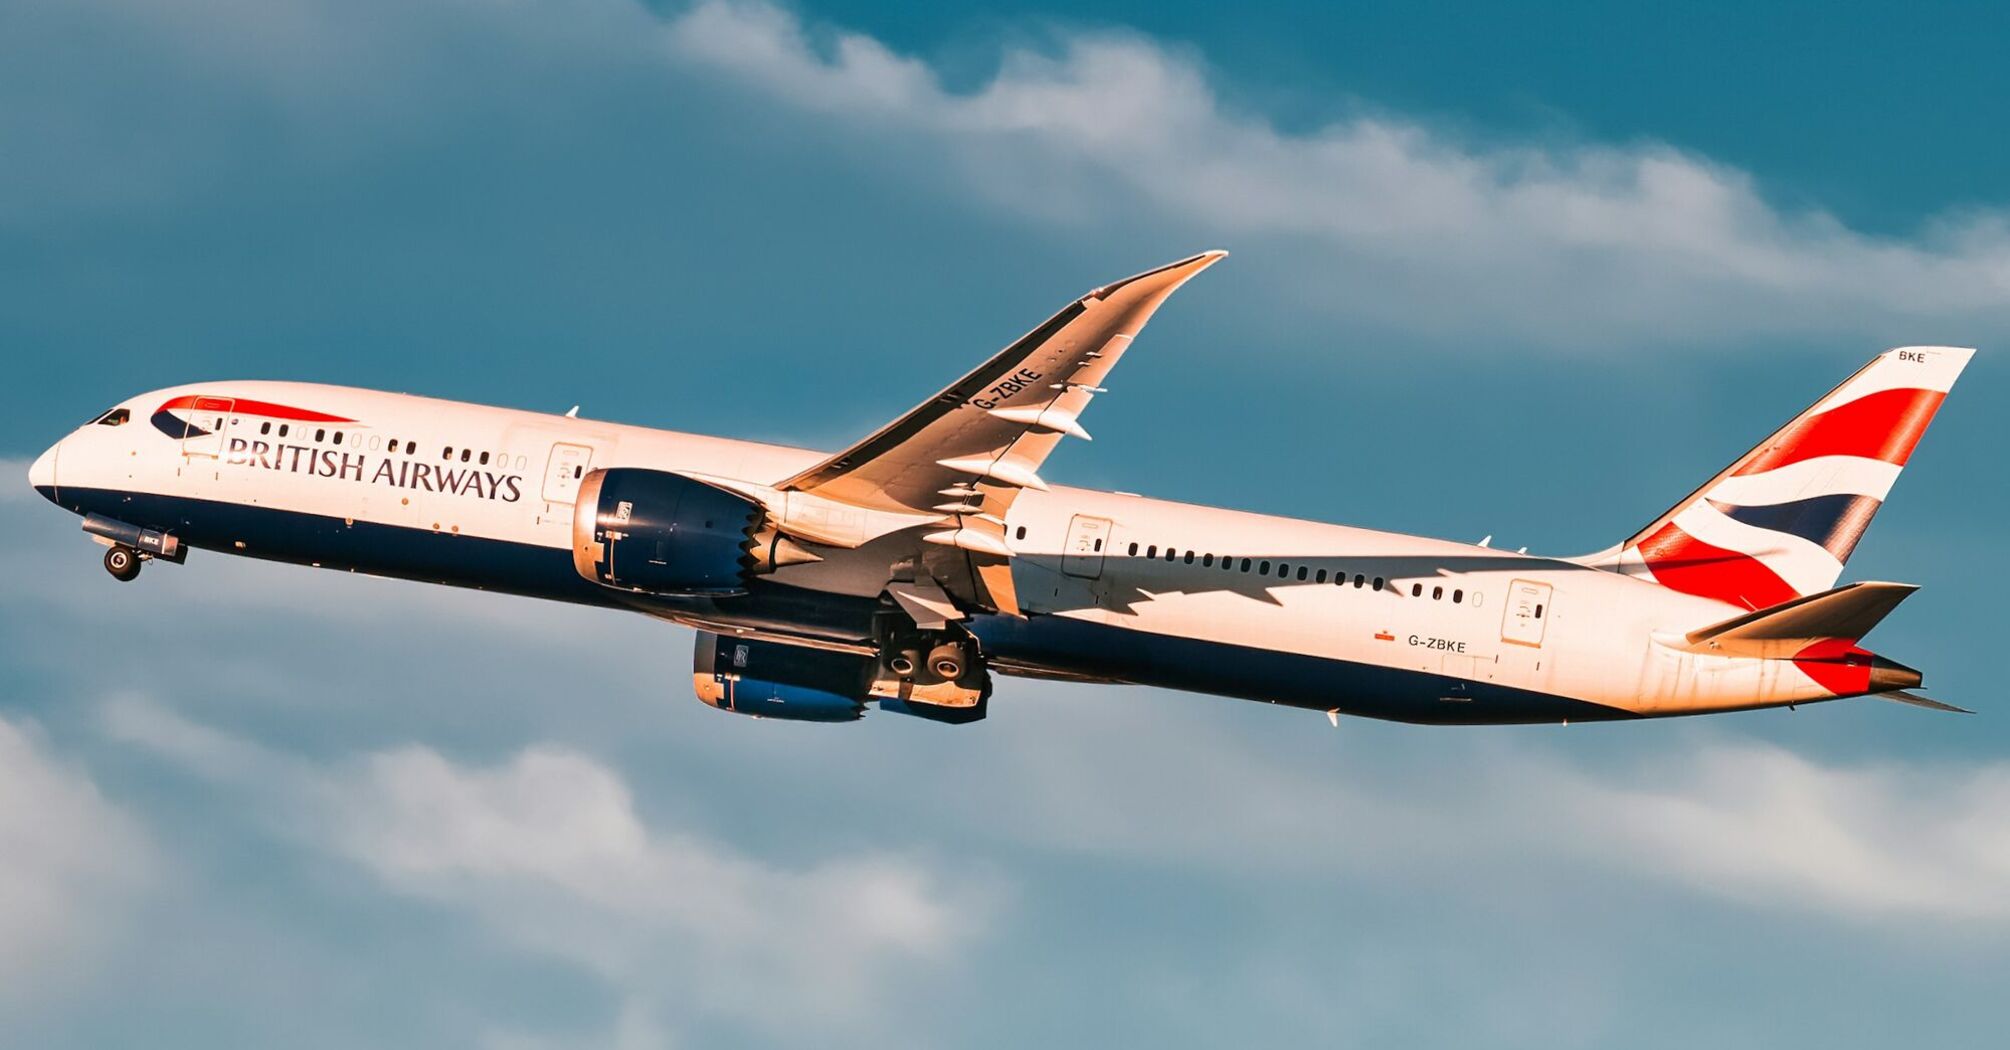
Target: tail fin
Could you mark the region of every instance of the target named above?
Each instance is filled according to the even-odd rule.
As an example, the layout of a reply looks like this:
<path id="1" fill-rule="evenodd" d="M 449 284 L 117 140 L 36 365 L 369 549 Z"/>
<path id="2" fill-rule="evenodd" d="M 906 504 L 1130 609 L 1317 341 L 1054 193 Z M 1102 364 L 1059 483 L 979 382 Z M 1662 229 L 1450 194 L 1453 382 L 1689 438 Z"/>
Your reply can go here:
<path id="1" fill-rule="evenodd" d="M 1885 352 L 1619 547 L 1589 560 L 1597 566 L 1660 582 L 1664 586 L 1757 611 L 1833 587 L 1848 559 L 1946 395 L 1975 351 L 1966 348 L 1906 347 Z"/>

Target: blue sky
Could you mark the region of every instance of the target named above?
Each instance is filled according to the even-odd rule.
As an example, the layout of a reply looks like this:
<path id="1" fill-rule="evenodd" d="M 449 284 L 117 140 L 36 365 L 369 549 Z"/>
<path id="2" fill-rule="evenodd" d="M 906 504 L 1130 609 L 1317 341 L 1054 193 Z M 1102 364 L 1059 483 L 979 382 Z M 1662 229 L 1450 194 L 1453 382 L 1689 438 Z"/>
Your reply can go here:
<path id="1" fill-rule="evenodd" d="M 21 392 L 0 425 L 7 470 L 129 392 L 209 376 L 335 381 L 828 448 L 883 422 L 1091 286 L 1209 246 L 1236 253 L 1169 303 L 1095 406 L 1097 442 L 1062 450 L 1050 479 L 1570 554 L 1620 539 L 1881 348 L 1936 341 L 1983 347 L 1847 574 L 1926 585 L 1872 640 L 1975 719 L 1866 703 L 1643 725 L 1451 730 L 1343 722 L 1183 694 L 1007 682 L 988 722 L 958 730 L 884 716 L 837 728 L 733 720 L 690 700 L 686 633 L 623 616 L 198 556 L 116 586 L 71 521 L 16 484 L 0 501 L 0 1041 L 9 1045 L 652 1046 L 1324 1043 L 1543 1046 L 1995 1045 L 2010 955 L 2010 773 L 1988 629 L 2000 623 L 2004 334 L 2010 327 L 2009 151 L 1992 49 L 2006 16 L 1947 7 L 1700 5 L 1677 17 L 1606 14 L 1599 6 L 1309 5 L 1225 14 L 1219 5 L 790 7 L 754 3 L 0 0 L 0 335 Z"/>

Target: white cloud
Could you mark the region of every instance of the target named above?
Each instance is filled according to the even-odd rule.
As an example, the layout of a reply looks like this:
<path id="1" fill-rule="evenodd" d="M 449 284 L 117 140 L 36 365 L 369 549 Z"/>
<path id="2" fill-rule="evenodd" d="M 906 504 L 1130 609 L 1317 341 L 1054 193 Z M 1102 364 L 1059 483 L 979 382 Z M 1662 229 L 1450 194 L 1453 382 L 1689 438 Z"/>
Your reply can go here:
<path id="1" fill-rule="evenodd" d="M 967 90 L 950 90 L 937 68 L 865 34 L 815 23 L 761 0 L 709 0 L 668 14 L 627 0 L 558 4 L 388 4 L 365 8 L 316 0 L 158 6 L 103 0 L 84 14 L 50 3 L 39 16 L 78 34 L 112 26 L 140 69 L 191 95 L 187 120 L 98 132 L 106 85 L 70 88 L 70 68 L 29 53 L 36 106 L 12 130 L 36 163 L 0 183 L 0 219 L 42 223 L 92 207 L 162 206 L 280 141 L 278 161 L 303 178 L 344 172 L 370 155 L 403 155 L 441 128 L 551 107 L 606 105 L 589 84 L 616 83 L 632 94 L 636 68 L 655 62 L 664 93 L 749 118 L 765 106 L 805 117 L 800 123 L 734 118 L 745 129 L 786 127 L 787 147 L 821 163 L 859 166 L 884 185 L 982 203 L 1062 238 L 1236 249 L 1246 311 L 1237 326 L 1261 336 L 1278 317 L 1302 328 L 1306 313 L 1460 343 L 1598 350 L 1781 334 L 1970 342 L 2010 321 L 2010 222 L 1999 209 L 1947 213 L 1908 235 L 1869 235 L 1816 208 L 1776 206 L 1752 173 L 1659 143 L 1478 142 L 1401 113 L 1365 112 L 1301 132 L 1225 103 L 1203 56 L 1121 30 L 1053 30 L 1045 48 L 1006 44 L 993 77 Z M 136 140 L 149 160 L 143 186 L 121 171 Z M 439 71 L 462 62 L 482 67 L 452 78 Z"/>
<path id="2" fill-rule="evenodd" d="M 1853 767 L 1827 766 L 1779 748 L 1740 744 L 1710 747 L 1676 762 L 1660 762 L 1637 779 L 1601 786 L 1567 780 L 1559 783 L 1558 811 L 1580 822 L 1562 839 L 1612 866 L 1761 905 L 1832 913 L 1856 919 L 1915 918 L 2010 925 L 2010 762 L 1961 767 L 1893 763 Z"/>
<path id="3" fill-rule="evenodd" d="M 1028 213 L 1091 226 L 1108 212 L 1253 249 L 1265 269 L 1288 272 L 1303 301 L 1418 330 L 1521 337 L 1555 345 L 1749 331 L 1857 332 L 1859 326 L 1929 319 L 1958 325 L 2010 319 L 2010 234 L 2000 213 L 1950 216 L 1913 238 L 1880 238 L 1851 230 L 1826 213 L 1775 209 L 1744 172 L 1658 144 L 1478 147 L 1399 116 L 1358 116 L 1303 134 L 1279 131 L 1259 116 L 1226 109 L 1199 63 L 1142 36 L 1110 32 L 1062 35 L 1055 54 L 1008 49 L 994 78 L 968 92 L 951 92 L 931 67 L 858 33 L 807 27 L 797 16 L 753 0 L 710 0 L 669 21 L 666 32 L 672 61 L 716 69 L 788 106 L 824 115 L 842 128 L 908 146 L 899 162 L 935 181 L 946 163 L 992 200 Z"/>
<path id="4" fill-rule="evenodd" d="M 111 932 L 118 911 L 148 883 L 154 863 L 142 830 L 121 808 L 105 799 L 85 772 L 49 756 L 38 739 L 0 718 L 0 1000 L 25 1000 L 45 987 L 44 982 L 77 964 Z"/>
<path id="5" fill-rule="evenodd" d="M 1003 835 L 1023 842 L 1099 855 L 1133 856 L 1158 864 L 1291 881 L 1432 887 L 1451 901 L 1580 885 L 1590 877 L 1850 925 L 1901 929 L 1920 921 L 2010 927 L 2010 762 L 1827 763 L 1778 747 L 1664 722 L 1649 730 L 1661 736 L 1642 761 L 1594 766 L 1556 746 L 1515 746 L 1505 732 L 1462 740 L 1459 733 L 1344 724 L 1339 734 L 1320 736 L 1332 749 L 1251 745 L 1242 732 L 1166 736 L 1124 730 L 1139 712 L 1094 705 L 1053 715 L 1067 720 L 1066 732 L 1036 719 L 1038 728 L 1015 738 L 1009 767 L 990 778 L 1024 785 L 1023 804 L 999 810 Z M 1435 732 L 1439 745 L 1391 760 L 1362 752 L 1403 733 Z M 1585 737 L 1605 732 L 1615 747 L 1638 750 L 1642 740 L 1619 726 L 1567 731 Z"/>
<path id="6" fill-rule="evenodd" d="M 723 1017 L 769 1032 L 867 1031 L 882 1020 L 888 978 L 902 965 L 954 966 L 954 952 L 982 933 L 1001 887 L 983 872 L 951 871 L 922 858 L 876 850 L 787 864 L 769 863 L 701 835 L 647 824 L 619 774 L 580 752 L 553 746 L 532 747 L 493 767 L 459 765 L 427 747 L 400 747 L 334 766 L 319 765 L 195 723 L 154 702 L 125 697 L 104 707 L 105 731 L 208 779 L 239 789 L 279 827 L 368 870 L 394 891 L 469 912 L 492 930 L 532 951 L 566 960 L 606 980 L 627 1001 L 611 1040 L 617 1045 L 657 1045 L 661 1013 Z M 506 1046 L 532 1037 L 498 1032 L 495 1041 Z"/>

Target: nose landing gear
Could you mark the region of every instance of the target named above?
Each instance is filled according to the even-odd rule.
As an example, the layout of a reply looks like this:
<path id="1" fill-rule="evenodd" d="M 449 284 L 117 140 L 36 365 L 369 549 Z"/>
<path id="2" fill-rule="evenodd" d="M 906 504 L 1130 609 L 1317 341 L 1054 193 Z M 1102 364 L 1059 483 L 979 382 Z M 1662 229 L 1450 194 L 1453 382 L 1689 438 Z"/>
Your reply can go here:
<path id="1" fill-rule="evenodd" d="M 121 582 L 130 582 L 140 574 L 143 562 L 142 556 L 134 549 L 120 545 L 113 545 L 107 549 L 103 561 L 105 567 L 109 574 Z"/>

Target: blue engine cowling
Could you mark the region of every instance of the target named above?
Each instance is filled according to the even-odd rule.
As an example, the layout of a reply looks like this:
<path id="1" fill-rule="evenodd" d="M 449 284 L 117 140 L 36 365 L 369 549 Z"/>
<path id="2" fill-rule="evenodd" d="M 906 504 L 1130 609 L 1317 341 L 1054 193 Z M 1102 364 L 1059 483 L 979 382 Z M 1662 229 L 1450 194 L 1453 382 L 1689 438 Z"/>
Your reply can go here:
<path id="1" fill-rule="evenodd" d="M 700 702 L 724 711 L 783 720 L 823 722 L 855 721 L 862 716 L 875 661 L 867 656 L 737 638 L 698 631 L 694 656 L 694 687 Z"/>
<path id="2" fill-rule="evenodd" d="M 862 718 L 878 662 L 870 656 L 719 635 L 701 630 L 696 635 L 693 676 L 695 691 L 700 702 L 723 711 L 775 719 L 816 722 L 849 722 Z M 985 718 L 989 689 L 975 706 L 959 708 L 888 698 L 878 700 L 881 710 L 952 724 L 963 724 Z"/>
<path id="3" fill-rule="evenodd" d="M 578 491 L 573 530 L 574 564 L 582 576 L 611 587 L 664 595 L 729 595 L 745 593 L 747 570 L 753 563 L 750 537 L 763 512 L 755 501 L 680 474 L 639 468 L 613 468 L 594 471 L 584 478 Z"/>

